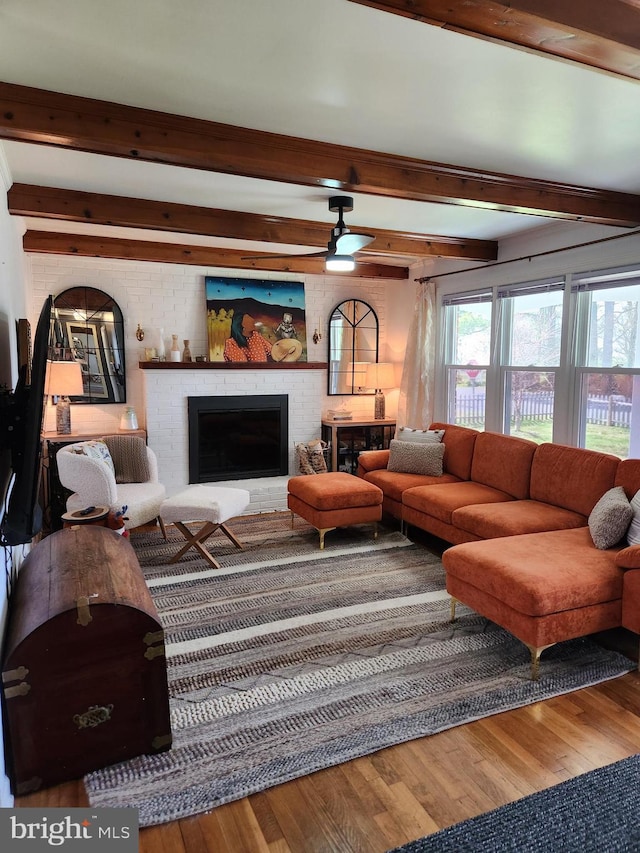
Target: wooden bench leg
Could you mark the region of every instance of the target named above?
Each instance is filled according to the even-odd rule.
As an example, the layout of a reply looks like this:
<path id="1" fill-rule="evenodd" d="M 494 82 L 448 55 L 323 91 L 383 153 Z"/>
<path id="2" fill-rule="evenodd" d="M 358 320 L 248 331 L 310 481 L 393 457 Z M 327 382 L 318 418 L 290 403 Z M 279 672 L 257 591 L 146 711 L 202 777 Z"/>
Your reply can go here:
<path id="1" fill-rule="evenodd" d="M 208 521 L 204 523 L 201 528 L 194 533 L 182 522 L 174 522 L 174 524 L 180 531 L 186 540 L 186 544 L 169 560 L 169 563 L 175 563 L 192 547 L 196 549 L 209 562 L 217 568 L 221 566 L 204 547 L 204 542 L 214 533 L 219 529 L 224 533 L 227 537 L 238 549 L 242 550 L 243 546 L 230 529 L 223 523 L 216 523 Z"/>
<path id="2" fill-rule="evenodd" d="M 219 524 L 219 528 L 229 539 L 238 549 L 243 550 L 243 546 L 228 527 L 224 523 Z"/>
<path id="3" fill-rule="evenodd" d="M 167 541 L 167 539 L 166 528 L 163 520 L 160 514 L 157 518 L 164 540 Z"/>
<path id="4" fill-rule="evenodd" d="M 219 526 L 211 522 L 207 522 L 196 532 L 192 533 L 184 523 L 176 521 L 174 523 L 186 540 L 186 544 L 169 560 L 169 564 L 177 562 L 192 546 L 211 564 L 216 568 L 220 568 L 219 564 L 215 559 L 206 549 L 202 544 L 215 529 Z"/>

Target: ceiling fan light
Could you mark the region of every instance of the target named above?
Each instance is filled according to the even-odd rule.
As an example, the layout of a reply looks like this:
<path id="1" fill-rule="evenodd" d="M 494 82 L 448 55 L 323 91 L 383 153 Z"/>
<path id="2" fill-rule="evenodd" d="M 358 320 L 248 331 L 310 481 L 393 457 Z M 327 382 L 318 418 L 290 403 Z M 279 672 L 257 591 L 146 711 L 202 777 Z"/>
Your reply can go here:
<path id="1" fill-rule="evenodd" d="M 336 254 L 327 257 L 326 262 L 326 270 L 337 272 L 349 272 L 355 270 L 355 261 L 352 255 L 340 255 Z"/>

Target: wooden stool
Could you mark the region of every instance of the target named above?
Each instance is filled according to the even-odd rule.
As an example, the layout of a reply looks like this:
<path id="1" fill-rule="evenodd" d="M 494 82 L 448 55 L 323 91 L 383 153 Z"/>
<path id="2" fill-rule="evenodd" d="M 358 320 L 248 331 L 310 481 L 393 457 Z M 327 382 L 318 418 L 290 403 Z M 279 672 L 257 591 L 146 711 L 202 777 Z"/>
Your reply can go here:
<path id="1" fill-rule="evenodd" d="M 225 524 L 228 519 L 240 515 L 246 508 L 250 500 L 250 493 L 242 489 L 198 485 L 194 485 L 165 500 L 160 507 L 160 516 L 164 523 L 173 523 L 186 539 L 186 543 L 168 563 L 175 563 L 193 546 L 214 568 L 220 568 L 219 564 L 203 544 L 216 530 L 220 529 L 238 549 L 242 549 L 242 545 Z M 194 534 L 185 524 L 190 521 L 195 522 L 205 522 Z"/>
<path id="2" fill-rule="evenodd" d="M 356 476 L 343 472 L 328 472 L 314 475 L 302 475 L 291 478 L 288 482 L 288 492 L 287 503 L 290 510 L 304 519 L 318 529 L 320 537 L 320 549 L 324 548 L 325 533 L 338 527 L 362 523 L 374 523 L 374 539 L 377 538 L 377 523 L 382 517 L 383 492 L 380 488 Z"/>

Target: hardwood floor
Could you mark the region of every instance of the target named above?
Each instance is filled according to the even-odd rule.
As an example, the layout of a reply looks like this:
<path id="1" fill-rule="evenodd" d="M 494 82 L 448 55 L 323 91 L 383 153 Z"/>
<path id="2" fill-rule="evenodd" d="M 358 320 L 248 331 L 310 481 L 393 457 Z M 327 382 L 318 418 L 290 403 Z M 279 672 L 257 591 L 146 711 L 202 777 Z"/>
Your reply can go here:
<path id="1" fill-rule="evenodd" d="M 621 678 L 530 706 L 494 716 L 428 737 L 402 744 L 302 778 L 221 807 L 212 813 L 140 830 L 140 853 L 380 853 L 433 831 L 640 751 L 640 674 L 634 672 Z M 82 782 L 72 782 L 17 799 L 17 807 L 79 806 L 87 803 Z"/>
<path id="2" fill-rule="evenodd" d="M 140 853 L 378 853 L 588 771 L 640 752 L 640 673 L 633 672 L 618 679 L 451 729 L 433 736 L 411 741 L 296 780 L 216 809 L 212 813 L 140 830 Z M 88 803 L 81 780 L 16 799 L 17 807 L 80 806 Z M 626 632 L 610 632 L 602 642 L 637 656 L 637 637 Z"/>

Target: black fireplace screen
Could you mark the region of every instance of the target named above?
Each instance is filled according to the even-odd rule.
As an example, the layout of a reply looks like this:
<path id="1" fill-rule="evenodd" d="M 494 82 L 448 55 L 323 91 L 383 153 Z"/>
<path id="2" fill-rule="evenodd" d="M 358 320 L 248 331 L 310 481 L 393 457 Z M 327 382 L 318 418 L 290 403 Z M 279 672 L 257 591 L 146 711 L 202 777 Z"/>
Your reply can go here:
<path id="1" fill-rule="evenodd" d="M 188 397 L 189 445 L 189 483 L 197 483 L 288 475 L 288 395 L 257 395 L 250 396 Z"/>

